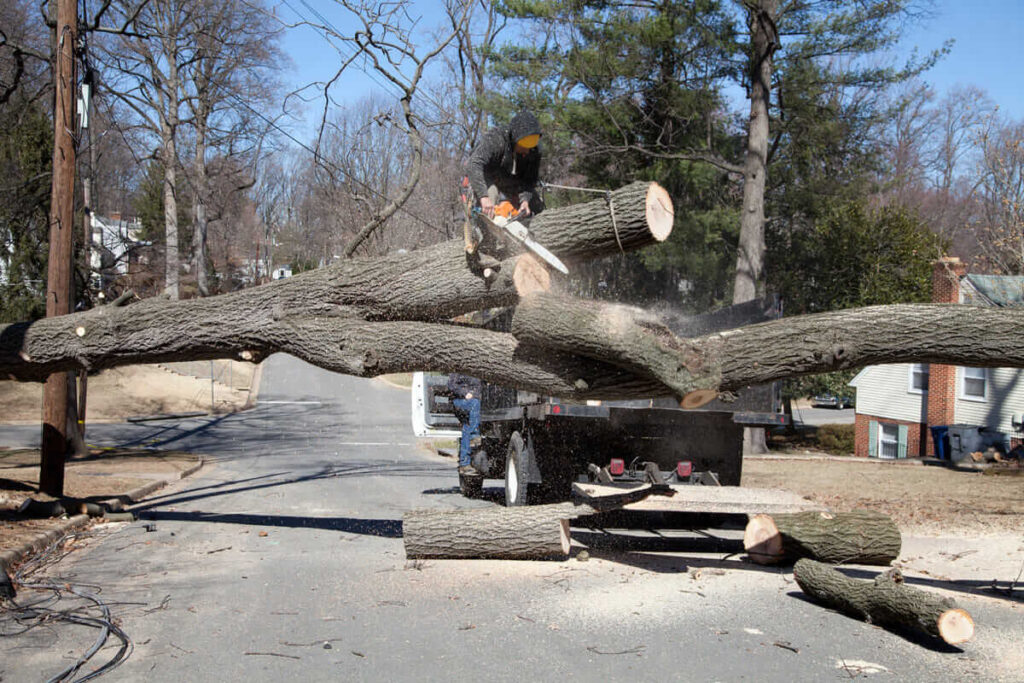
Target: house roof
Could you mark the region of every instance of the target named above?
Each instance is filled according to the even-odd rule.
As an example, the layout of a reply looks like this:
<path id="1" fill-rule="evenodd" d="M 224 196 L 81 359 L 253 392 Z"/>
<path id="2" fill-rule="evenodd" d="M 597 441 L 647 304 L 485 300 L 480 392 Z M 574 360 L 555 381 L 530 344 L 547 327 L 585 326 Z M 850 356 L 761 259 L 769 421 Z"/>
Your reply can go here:
<path id="1" fill-rule="evenodd" d="M 964 277 L 963 282 L 969 286 L 962 288 L 963 296 L 963 303 L 968 304 L 985 305 L 1001 307 L 1024 306 L 1024 276 L 1002 276 L 969 274 Z"/>

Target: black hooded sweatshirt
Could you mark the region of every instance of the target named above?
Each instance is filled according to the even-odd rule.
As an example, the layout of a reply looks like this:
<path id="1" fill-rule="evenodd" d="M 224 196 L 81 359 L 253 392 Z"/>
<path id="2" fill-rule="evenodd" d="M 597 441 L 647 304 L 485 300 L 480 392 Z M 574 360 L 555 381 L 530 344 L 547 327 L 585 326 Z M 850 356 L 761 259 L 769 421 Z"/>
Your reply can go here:
<path id="1" fill-rule="evenodd" d="M 504 194 L 510 197 L 518 195 L 519 201 L 531 202 L 534 198 L 539 175 L 541 153 L 539 145 L 531 149 L 524 155 L 514 154 L 516 141 L 526 136 L 541 133 L 540 124 L 531 112 L 521 112 L 514 117 L 507 126 L 501 126 L 490 129 L 471 154 L 468 164 L 468 175 L 471 188 L 477 198 L 486 196 L 489 185 L 494 185 Z"/>

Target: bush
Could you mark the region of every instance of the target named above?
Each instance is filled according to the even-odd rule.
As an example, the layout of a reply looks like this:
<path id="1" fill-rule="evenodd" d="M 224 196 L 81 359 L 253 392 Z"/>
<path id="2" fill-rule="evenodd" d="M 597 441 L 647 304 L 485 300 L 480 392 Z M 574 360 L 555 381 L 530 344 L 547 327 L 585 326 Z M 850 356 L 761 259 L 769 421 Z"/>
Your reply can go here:
<path id="1" fill-rule="evenodd" d="M 828 424 L 819 426 L 817 430 L 817 444 L 820 449 L 834 454 L 847 455 L 853 454 L 855 447 L 855 424 Z"/>

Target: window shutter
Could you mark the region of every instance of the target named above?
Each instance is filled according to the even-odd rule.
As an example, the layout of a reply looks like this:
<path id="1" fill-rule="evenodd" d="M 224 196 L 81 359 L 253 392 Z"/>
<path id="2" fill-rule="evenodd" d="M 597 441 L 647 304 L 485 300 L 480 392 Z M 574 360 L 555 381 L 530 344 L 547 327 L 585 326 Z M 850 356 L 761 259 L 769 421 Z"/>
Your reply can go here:
<path id="1" fill-rule="evenodd" d="M 869 457 L 878 457 L 878 433 L 879 429 L 877 421 L 869 421 L 869 434 L 868 453 Z"/>
<path id="2" fill-rule="evenodd" d="M 897 458 L 907 458 L 908 443 L 907 445 L 908 437 L 908 425 L 899 425 L 898 430 L 899 430 L 898 453 Z"/>

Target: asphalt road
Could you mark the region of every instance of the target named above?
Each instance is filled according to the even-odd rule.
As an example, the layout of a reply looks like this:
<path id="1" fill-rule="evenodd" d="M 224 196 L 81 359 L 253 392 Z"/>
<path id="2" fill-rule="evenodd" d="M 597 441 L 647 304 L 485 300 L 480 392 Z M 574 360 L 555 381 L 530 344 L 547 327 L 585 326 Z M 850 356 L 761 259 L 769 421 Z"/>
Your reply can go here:
<path id="1" fill-rule="evenodd" d="M 947 648 L 861 623 L 805 601 L 786 570 L 757 567 L 739 561 L 737 531 L 632 533 L 575 530 L 574 539 L 591 545 L 587 562 L 405 561 L 401 536 L 401 514 L 414 507 L 490 505 L 457 497 L 454 465 L 418 447 L 410 433 L 408 393 L 380 383 L 328 374 L 286 356 L 268 360 L 257 408 L 226 417 L 91 427 L 90 443 L 183 448 L 207 454 L 211 462 L 195 475 L 137 506 L 138 522 L 102 526 L 44 574 L 58 583 L 85 587 L 106 603 L 133 644 L 133 653 L 108 679 L 157 681 L 398 680 L 587 681 L 628 680 L 822 681 L 880 674 L 888 680 L 991 680 L 1001 675 L 1000 647 Z M 76 660 L 96 639 L 98 629 L 52 622 L 19 635 L 4 634 L 0 681 L 45 680 Z M 974 615 L 989 633 L 1020 630 L 1018 605 L 991 599 Z M 27 445 L 37 440 L 38 428 L 0 428 L 0 445 Z M 100 665 L 118 651 L 113 637 L 80 673 Z M 47 608 L 71 609 L 82 604 L 65 593 Z M 52 594 L 22 590 L 23 603 Z"/>
<path id="2" fill-rule="evenodd" d="M 853 424 L 855 421 L 855 410 L 852 408 L 840 409 L 807 407 L 809 408 L 798 408 L 794 409 L 794 421 L 800 424 L 819 426 L 825 424 Z"/>

